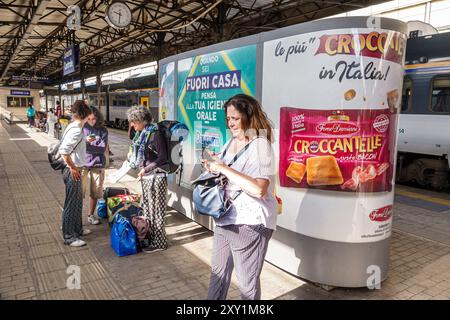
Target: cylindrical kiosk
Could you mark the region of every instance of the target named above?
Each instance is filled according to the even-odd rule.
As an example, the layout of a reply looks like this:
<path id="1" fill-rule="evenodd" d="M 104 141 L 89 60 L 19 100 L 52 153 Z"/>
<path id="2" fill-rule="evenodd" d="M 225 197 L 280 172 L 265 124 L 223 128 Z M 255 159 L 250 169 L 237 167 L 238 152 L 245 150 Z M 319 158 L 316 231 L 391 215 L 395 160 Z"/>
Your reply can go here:
<path id="1" fill-rule="evenodd" d="M 222 106 L 228 98 L 237 93 L 252 94 L 259 100 L 275 127 L 275 141 L 273 145 L 276 157 L 276 195 L 281 202 L 276 231 L 270 241 L 266 259 L 275 265 L 295 275 L 324 285 L 344 287 L 374 287 L 387 277 L 389 261 L 389 239 L 391 234 L 395 177 L 397 121 L 402 90 L 407 25 L 397 20 L 371 17 L 349 17 L 314 21 L 222 43 L 173 56 L 160 61 L 160 107 L 164 109 L 164 119 L 176 119 L 189 125 L 191 137 L 183 143 L 183 168 L 180 180 L 169 179 L 170 200 L 169 205 L 208 228 L 213 229 L 212 219 L 197 214 L 192 204 L 192 189 L 189 183 L 200 174 L 199 152 L 204 144 L 220 148 L 225 142 L 225 117 Z"/>
<path id="2" fill-rule="evenodd" d="M 359 17 L 342 20 L 318 22 L 307 32 L 264 42 L 262 97 L 263 105 L 280 130 L 277 151 L 279 163 L 279 188 L 277 192 L 282 201 L 282 212 L 278 220 L 278 229 L 270 244 L 268 259 L 289 271 L 314 282 L 338 287 L 375 287 L 387 277 L 389 261 L 389 239 L 391 234 L 395 177 L 397 121 L 402 90 L 406 38 L 403 25 L 395 21 L 376 18 Z"/>

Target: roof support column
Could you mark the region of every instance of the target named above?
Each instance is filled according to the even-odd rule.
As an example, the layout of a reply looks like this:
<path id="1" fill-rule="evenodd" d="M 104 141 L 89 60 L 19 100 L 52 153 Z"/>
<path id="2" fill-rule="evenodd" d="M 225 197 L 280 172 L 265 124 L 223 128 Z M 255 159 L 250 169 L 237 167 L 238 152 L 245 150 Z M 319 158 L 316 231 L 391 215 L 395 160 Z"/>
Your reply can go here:
<path id="1" fill-rule="evenodd" d="M 83 63 L 80 62 L 80 76 L 81 88 L 82 100 L 85 100 L 85 83 L 84 70 Z"/>
<path id="2" fill-rule="evenodd" d="M 101 92 L 101 85 L 102 87 L 101 80 L 101 71 L 100 73 L 101 67 L 101 59 L 100 57 L 96 57 L 95 59 L 96 67 L 96 85 L 97 93 L 100 94 Z M 100 95 L 99 97 L 98 95 L 98 99 L 100 99 Z M 99 101 L 99 107 L 100 105 L 100 100 Z"/>

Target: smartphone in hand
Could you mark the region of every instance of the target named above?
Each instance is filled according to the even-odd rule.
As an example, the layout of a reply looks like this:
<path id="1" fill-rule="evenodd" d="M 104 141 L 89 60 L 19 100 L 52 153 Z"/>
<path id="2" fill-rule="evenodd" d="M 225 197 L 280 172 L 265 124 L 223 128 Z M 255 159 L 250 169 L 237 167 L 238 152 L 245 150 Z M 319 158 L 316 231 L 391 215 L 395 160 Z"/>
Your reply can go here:
<path id="1" fill-rule="evenodd" d="M 214 153 L 212 151 L 206 148 L 203 148 L 202 151 L 201 159 L 204 160 L 212 162 L 215 161 L 211 155 L 210 153 Z"/>

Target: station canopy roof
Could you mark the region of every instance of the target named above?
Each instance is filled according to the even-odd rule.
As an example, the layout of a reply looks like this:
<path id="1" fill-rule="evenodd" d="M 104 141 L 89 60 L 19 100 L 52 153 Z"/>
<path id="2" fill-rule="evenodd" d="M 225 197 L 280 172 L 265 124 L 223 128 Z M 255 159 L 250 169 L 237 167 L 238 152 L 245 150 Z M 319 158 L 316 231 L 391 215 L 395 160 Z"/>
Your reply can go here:
<path id="1" fill-rule="evenodd" d="M 52 84 L 81 78 L 79 73 L 63 78 L 63 64 L 62 59 L 65 48 L 76 42 L 80 45 L 80 56 L 84 77 L 94 76 L 100 69 L 102 73 L 146 62 L 158 60 L 171 55 L 216 43 L 321 18 L 383 2 L 383 0 L 328 0 L 324 1 L 260 0 L 218 0 L 204 1 L 182 0 L 124 0 L 132 12 L 132 23 L 125 29 L 117 29 L 110 26 L 105 19 L 105 12 L 111 1 L 87 0 L 0 0 L 0 82 L 5 85 L 19 85 L 30 79 L 37 82 L 49 79 Z M 68 18 L 78 9 L 68 10 L 72 6 L 79 7 L 81 27 L 77 30 L 70 30 L 67 26 Z"/>

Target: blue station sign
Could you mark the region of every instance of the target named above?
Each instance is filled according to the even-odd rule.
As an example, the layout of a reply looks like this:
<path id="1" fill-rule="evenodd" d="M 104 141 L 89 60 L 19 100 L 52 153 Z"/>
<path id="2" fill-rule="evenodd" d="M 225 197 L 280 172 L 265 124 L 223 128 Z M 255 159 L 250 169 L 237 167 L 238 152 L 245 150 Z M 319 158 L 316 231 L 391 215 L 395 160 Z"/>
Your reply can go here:
<path id="1" fill-rule="evenodd" d="M 23 96 L 30 96 L 30 91 L 28 90 L 10 90 L 10 95 Z"/>

